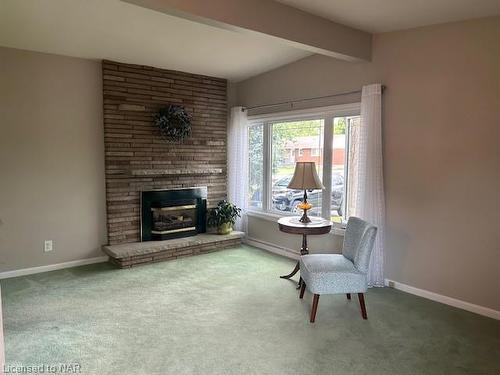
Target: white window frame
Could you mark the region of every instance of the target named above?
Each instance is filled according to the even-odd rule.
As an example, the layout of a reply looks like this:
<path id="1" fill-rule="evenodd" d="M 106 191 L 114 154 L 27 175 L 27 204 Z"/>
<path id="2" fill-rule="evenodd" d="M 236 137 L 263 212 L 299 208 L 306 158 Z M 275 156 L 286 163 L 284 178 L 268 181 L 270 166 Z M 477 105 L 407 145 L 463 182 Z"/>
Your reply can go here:
<path id="1" fill-rule="evenodd" d="M 272 135 L 272 123 L 297 121 L 315 119 L 324 120 L 323 159 L 323 181 L 332 181 L 332 160 L 334 117 L 340 117 L 359 116 L 361 106 L 359 102 L 354 103 L 323 107 L 308 109 L 289 111 L 269 114 L 251 115 L 248 116 L 248 127 L 263 124 L 263 168 L 262 209 L 252 208 L 247 211 L 251 215 L 274 219 L 285 216 L 293 216 L 293 213 L 281 212 L 272 209 L 272 193 L 271 189 L 272 175 L 271 161 L 272 155 L 271 145 Z M 325 185 L 325 189 L 323 193 L 321 216 L 329 220 L 331 216 L 331 200 L 332 188 L 331 183 Z M 345 178 L 347 190 L 347 173 Z"/>
<path id="2" fill-rule="evenodd" d="M 318 148 L 311 148 L 311 157 L 316 157 L 320 156 L 320 149 Z"/>

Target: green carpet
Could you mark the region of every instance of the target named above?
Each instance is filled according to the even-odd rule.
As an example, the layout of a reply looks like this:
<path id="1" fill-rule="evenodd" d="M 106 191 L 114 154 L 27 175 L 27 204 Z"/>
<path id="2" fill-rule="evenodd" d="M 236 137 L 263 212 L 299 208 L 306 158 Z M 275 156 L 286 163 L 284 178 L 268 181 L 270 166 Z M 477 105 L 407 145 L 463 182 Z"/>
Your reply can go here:
<path id="1" fill-rule="evenodd" d="M 295 282 L 279 279 L 278 275 L 288 273 L 293 265 L 293 261 L 253 248 L 244 247 L 124 270 L 116 269 L 106 263 L 5 280 L 1 281 L 3 298 L 6 354 L 7 363 L 11 365 L 50 365 L 80 363 L 83 374 L 381 374 L 500 374 L 500 322 L 391 289 L 370 289 L 366 296 L 368 321 L 361 320 L 357 299 L 348 302 L 344 295 L 321 297 L 315 325 L 308 322 L 311 296 L 308 292 L 302 301 L 298 299 Z"/>

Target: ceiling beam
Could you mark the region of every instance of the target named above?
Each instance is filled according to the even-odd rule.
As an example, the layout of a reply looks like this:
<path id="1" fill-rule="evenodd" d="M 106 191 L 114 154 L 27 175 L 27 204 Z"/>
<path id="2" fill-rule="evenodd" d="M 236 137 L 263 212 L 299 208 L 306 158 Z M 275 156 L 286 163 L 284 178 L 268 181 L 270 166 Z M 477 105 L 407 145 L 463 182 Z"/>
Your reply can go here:
<path id="1" fill-rule="evenodd" d="M 221 28 L 242 31 L 255 32 L 277 38 L 288 44 L 311 52 L 351 61 L 361 60 L 369 61 L 371 57 L 372 34 L 339 24 L 321 17 L 315 16 L 284 4 L 270 0 L 160 0 L 121 0 L 126 2 L 157 11 Z"/>

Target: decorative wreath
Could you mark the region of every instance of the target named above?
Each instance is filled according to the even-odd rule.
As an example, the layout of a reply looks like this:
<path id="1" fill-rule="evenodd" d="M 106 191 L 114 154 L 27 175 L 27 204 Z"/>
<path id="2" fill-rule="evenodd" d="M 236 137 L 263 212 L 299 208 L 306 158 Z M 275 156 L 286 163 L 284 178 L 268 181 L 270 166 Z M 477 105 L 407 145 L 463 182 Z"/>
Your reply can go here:
<path id="1" fill-rule="evenodd" d="M 170 142 L 181 142 L 191 135 L 191 116 L 186 111 L 184 107 L 176 105 L 169 105 L 162 108 L 154 116 L 155 125 L 159 128 L 161 134 L 164 139 Z"/>

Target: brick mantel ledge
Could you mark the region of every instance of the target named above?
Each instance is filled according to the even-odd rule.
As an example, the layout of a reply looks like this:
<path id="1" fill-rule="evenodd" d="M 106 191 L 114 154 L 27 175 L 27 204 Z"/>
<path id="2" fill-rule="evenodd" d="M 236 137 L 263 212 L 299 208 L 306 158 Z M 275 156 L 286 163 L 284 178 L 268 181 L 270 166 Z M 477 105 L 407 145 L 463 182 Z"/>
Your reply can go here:
<path id="1" fill-rule="evenodd" d="M 223 172 L 222 168 L 195 169 L 189 169 L 183 168 L 181 169 L 135 169 L 130 171 L 130 174 L 134 176 L 156 176 L 179 175 L 201 175 L 222 174 Z"/>

